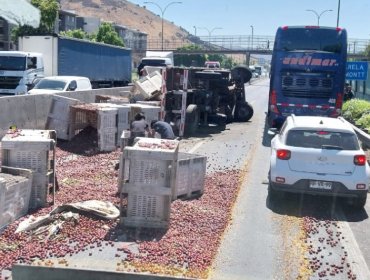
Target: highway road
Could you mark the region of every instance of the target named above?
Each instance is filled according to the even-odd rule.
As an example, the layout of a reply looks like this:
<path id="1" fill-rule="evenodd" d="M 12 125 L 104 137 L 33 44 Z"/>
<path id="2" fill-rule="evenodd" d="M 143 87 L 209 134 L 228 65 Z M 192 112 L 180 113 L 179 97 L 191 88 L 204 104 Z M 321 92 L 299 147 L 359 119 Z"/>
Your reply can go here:
<path id="1" fill-rule="evenodd" d="M 269 166 L 270 143 L 271 137 L 267 133 L 265 123 L 268 95 L 268 79 L 258 79 L 246 86 L 247 100 L 253 105 L 255 113 L 250 122 L 229 124 L 226 130 L 218 133 L 207 130 L 201 130 L 198 136 L 183 140 L 181 145 L 183 149 L 209 156 L 207 173 L 224 168 L 238 168 L 244 171 L 244 179 L 233 212 L 229 227 L 224 235 L 209 278 L 213 280 L 234 279 L 338 279 L 370 279 L 370 222 L 368 216 L 370 212 L 370 203 L 368 202 L 364 210 L 354 211 L 343 200 L 311 196 L 289 195 L 280 200 L 273 200 L 268 197 L 267 186 L 267 177 Z"/>

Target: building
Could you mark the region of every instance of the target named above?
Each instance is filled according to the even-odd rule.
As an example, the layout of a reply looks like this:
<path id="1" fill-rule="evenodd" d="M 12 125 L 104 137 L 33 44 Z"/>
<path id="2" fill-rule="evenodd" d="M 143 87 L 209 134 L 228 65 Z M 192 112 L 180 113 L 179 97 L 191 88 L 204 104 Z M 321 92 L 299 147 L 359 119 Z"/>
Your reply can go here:
<path id="1" fill-rule="evenodd" d="M 75 12 L 73 11 L 59 10 L 58 23 L 58 27 L 59 29 L 55 31 L 58 33 L 62 31 L 75 30 L 76 28 L 76 18 L 77 16 Z"/>
<path id="2" fill-rule="evenodd" d="M 0 51 L 5 51 L 12 50 L 16 49 L 11 40 L 11 34 L 12 24 L 8 23 L 5 19 L 1 18 L 0 19 Z"/>
<path id="3" fill-rule="evenodd" d="M 101 20 L 98 18 L 93 17 L 89 17 L 77 16 L 76 19 L 76 28 L 84 31 L 89 34 L 97 33 L 100 25 L 101 24 Z"/>

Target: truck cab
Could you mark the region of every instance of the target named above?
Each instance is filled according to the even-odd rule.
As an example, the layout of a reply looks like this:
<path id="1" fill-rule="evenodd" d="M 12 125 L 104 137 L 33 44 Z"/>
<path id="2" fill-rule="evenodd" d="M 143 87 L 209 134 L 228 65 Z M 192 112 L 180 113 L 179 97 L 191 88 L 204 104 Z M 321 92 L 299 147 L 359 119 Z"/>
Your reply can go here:
<path id="1" fill-rule="evenodd" d="M 35 79 L 44 77 L 44 67 L 42 55 L 41 53 L 36 53 L 16 51 L 0 51 L 0 95 L 17 95 L 26 94 L 31 87 Z"/>

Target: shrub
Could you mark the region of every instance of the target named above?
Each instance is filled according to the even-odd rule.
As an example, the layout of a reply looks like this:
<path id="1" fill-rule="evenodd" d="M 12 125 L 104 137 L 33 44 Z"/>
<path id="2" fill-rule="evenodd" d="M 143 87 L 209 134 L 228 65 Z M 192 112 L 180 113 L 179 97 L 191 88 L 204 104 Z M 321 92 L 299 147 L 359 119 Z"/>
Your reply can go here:
<path id="1" fill-rule="evenodd" d="M 347 101 L 343 104 L 342 111 L 342 116 L 349 121 L 353 123 L 354 123 L 358 120 L 363 116 L 370 112 L 370 102 L 364 100 L 358 99 L 352 99 L 348 101 Z M 370 127 L 370 122 L 369 125 Z"/>

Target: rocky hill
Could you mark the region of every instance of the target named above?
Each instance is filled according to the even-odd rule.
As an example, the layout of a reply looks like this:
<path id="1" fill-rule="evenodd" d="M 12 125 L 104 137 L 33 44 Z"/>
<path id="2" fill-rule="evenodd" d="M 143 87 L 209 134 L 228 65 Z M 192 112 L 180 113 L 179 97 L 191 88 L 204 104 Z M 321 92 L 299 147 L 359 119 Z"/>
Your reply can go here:
<path id="1" fill-rule="evenodd" d="M 158 40 L 159 43 L 161 39 L 161 16 L 153 13 L 145 8 L 145 6 L 140 6 L 125 0 L 60 0 L 62 10 L 69 10 L 74 11 L 77 15 L 95 17 L 99 18 L 103 21 L 107 21 L 126 26 L 130 28 L 139 30 L 148 34 L 148 40 Z M 164 20 L 164 40 L 167 41 L 180 40 L 187 41 L 190 35 L 187 31 L 171 22 Z"/>

